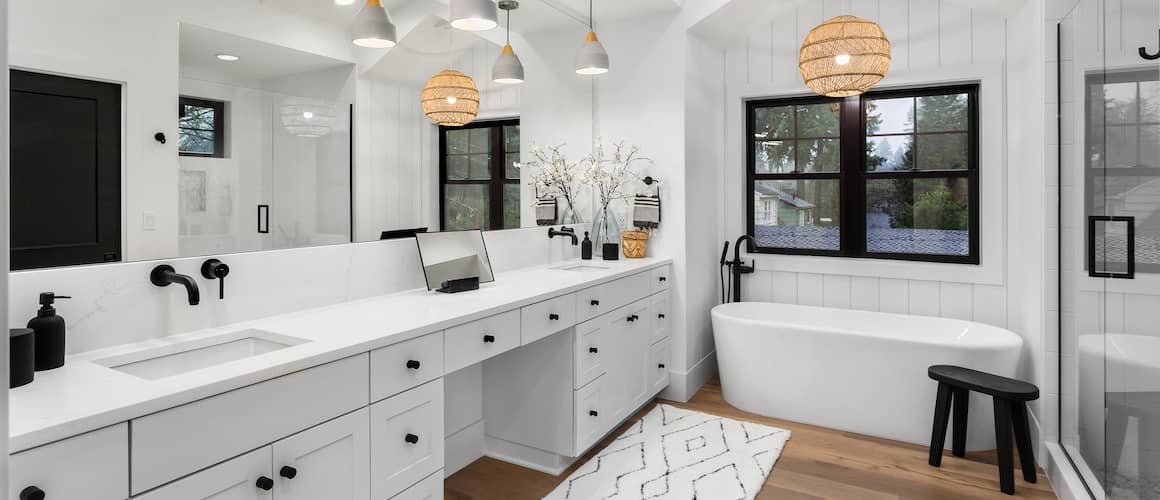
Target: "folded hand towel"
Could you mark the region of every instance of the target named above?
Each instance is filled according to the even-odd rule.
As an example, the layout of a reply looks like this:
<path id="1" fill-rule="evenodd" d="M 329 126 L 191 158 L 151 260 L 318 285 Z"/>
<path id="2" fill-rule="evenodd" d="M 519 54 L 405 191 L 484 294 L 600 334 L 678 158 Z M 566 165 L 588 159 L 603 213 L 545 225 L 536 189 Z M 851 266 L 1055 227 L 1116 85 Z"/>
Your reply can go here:
<path id="1" fill-rule="evenodd" d="M 535 213 L 537 225 L 542 226 L 549 226 L 556 224 L 557 214 L 557 208 L 558 206 L 556 197 L 543 197 L 537 199 L 535 207 Z"/>
<path id="2" fill-rule="evenodd" d="M 645 229 L 651 229 L 659 227 L 661 220 L 661 201 L 659 196 L 637 195 L 634 202 L 633 223 L 635 227 Z"/>

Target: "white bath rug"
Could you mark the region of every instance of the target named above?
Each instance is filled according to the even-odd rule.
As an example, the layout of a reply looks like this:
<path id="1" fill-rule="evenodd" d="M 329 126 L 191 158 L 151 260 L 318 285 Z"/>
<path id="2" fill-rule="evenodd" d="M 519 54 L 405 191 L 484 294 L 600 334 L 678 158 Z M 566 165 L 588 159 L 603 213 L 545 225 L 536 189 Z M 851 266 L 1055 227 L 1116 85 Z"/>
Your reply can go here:
<path id="1" fill-rule="evenodd" d="M 677 500 L 753 500 L 761 488 L 790 436 L 790 431 L 664 405 L 658 405 L 557 487 L 545 500 L 635 500 L 640 499 Z"/>

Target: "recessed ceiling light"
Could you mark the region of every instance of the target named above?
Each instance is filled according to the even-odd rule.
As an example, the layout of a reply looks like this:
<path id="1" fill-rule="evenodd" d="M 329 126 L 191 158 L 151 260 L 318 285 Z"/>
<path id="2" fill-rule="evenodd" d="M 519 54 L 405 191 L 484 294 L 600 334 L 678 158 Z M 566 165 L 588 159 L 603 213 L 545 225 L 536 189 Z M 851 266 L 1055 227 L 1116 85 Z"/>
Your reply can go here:
<path id="1" fill-rule="evenodd" d="M 345 6 L 352 5 L 357 1 L 355 0 L 334 0 L 335 5 Z"/>
<path id="2" fill-rule="evenodd" d="M 237 61 L 240 59 L 237 55 L 226 54 L 216 54 L 216 58 L 222 61 L 232 62 Z"/>

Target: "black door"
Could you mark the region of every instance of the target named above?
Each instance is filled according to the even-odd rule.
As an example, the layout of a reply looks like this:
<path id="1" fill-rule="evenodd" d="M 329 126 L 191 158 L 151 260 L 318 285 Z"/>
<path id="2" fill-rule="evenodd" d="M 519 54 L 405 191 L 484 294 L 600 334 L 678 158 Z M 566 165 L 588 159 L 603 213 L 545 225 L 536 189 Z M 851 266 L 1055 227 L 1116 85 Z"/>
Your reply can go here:
<path id="1" fill-rule="evenodd" d="M 11 138 L 11 266 L 13 270 L 121 261 L 121 89 L 120 85 L 15 70 L 11 70 Z"/>

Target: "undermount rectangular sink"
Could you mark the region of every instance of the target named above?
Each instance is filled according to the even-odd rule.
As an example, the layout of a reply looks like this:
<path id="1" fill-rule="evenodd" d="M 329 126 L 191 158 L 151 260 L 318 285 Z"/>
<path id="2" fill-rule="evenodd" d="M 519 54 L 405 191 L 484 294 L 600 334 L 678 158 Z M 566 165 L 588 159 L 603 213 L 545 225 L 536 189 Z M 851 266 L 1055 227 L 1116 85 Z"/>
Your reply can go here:
<path id="1" fill-rule="evenodd" d="M 183 341 L 124 354 L 93 360 L 96 364 L 147 380 L 157 380 L 272 352 L 307 342 L 306 340 L 253 329 L 248 329 L 215 336 Z"/>
<path id="2" fill-rule="evenodd" d="M 585 271 L 606 270 L 610 267 L 600 265 L 581 263 L 571 263 L 552 268 L 552 269 L 570 271 Z"/>

